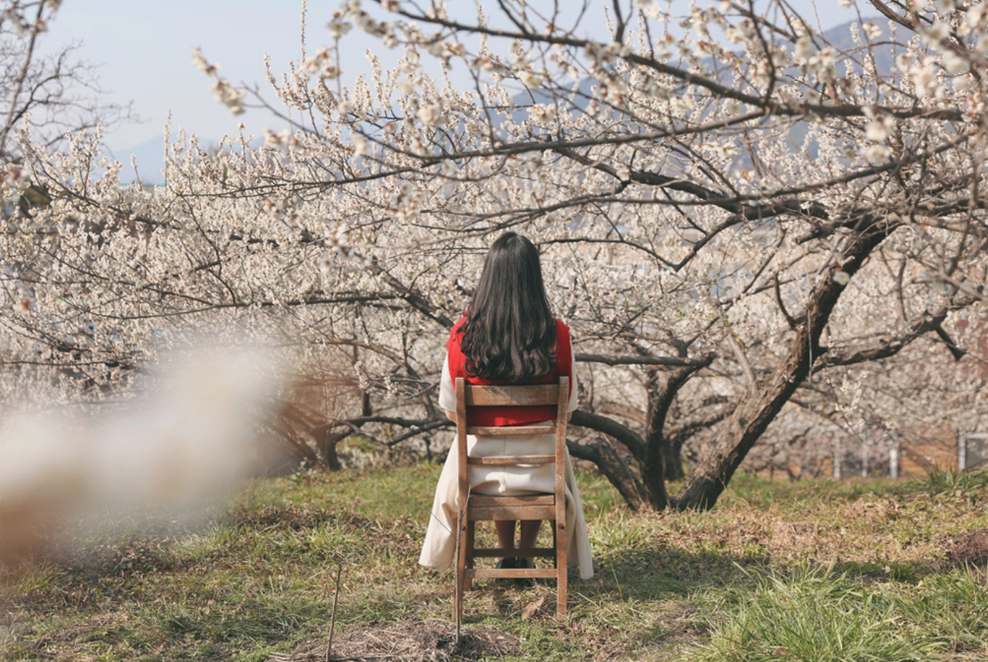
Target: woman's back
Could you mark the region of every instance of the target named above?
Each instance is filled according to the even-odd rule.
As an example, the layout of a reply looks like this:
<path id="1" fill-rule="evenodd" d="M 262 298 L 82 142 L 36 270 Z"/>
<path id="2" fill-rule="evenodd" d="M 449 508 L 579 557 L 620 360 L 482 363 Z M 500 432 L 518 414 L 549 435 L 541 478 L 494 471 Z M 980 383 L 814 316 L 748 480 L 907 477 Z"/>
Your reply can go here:
<path id="1" fill-rule="evenodd" d="M 457 420 L 453 380 L 460 376 L 472 384 L 507 384 L 556 383 L 562 374 L 570 378 L 569 412 L 577 407 L 577 388 L 568 326 L 552 317 L 544 287 L 537 249 L 525 237 L 509 232 L 498 238 L 489 251 L 468 311 L 451 331 L 440 383 L 439 403 L 450 420 Z M 455 445 L 451 448 L 438 484 L 427 534 L 419 563 L 428 567 L 445 568 L 453 557 L 457 483 L 456 476 L 457 457 Z M 550 465 L 534 467 L 471 465 L 470 481 L 471 493 L 513 495 L 554 492 L 554 477 Z M 571 462 L 567 456 L 566 467 L 568 532 L 571 536 L 569 560 L 580 565 L 580 577 L 589 578 L 593 574 L 588 537 Z M 528 434 L 516 437 L 468 437 L 468 455 L 476 457 L 498 455 L 551 454 L 554 443 L 552 435 Z M 470 425 L 497 426 L 530 424 L 553 420 L 555 407 L 476 408 L 471 413 Z M 502 547 L 513 548 L 514 522 L 497 523 Z M 537 535 L 539 522 L 522 522 L 522 548 Z"/>

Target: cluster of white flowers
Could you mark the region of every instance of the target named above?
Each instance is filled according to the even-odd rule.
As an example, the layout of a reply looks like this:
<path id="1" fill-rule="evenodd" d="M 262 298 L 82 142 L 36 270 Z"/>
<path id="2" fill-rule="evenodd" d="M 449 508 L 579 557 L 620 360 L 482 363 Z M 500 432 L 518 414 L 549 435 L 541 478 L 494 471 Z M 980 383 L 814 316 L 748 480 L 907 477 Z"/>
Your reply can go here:
<path id="1" fill-rule="evenodd" d="M 328 22 L 326 26 L 329 32 L 330 39 L 338 39 L 346 34 L 352 29 L 352 25 L 349 21 L 345 20 L 345 13 L 340 11 L 335 12 L 332 20 Z"/>
<path id="2" fill-rule="evenodd" d="M 830 46 L 817 50 L 809 34 L 805 34 L 797 39 L 794 49 L 793 56 L 795 62 L 809 74 L 815 76 L 820 83 L 827 84 L 835 82 L 837 78 L 836 66 L 837 60 L 837 51 Z"/>
<path id="3" fill-rule="evenodd" d="M 894 117 L 888 114 L 879 114 L 874 106 L 864 106 L 862 110 L 865 116 L 869 121 L 866 127 L 866 135 L 868 139 L 874 142 L 883 144 L 887 141 L 890 131 L 894 128 L 895 124 Z"/>
<path id="4" fill-rule="evenodd" d="M 979 126 L 971 114 L 986 91 L 976 34 L 967 52 L 937 42 L 906 44 L 898 72 L 842 67 L 844 54 L 790 24 L 773 33 L 746 18 L 730 25 L 716 9 L 689 11 L 689 39 L 658 31 L 652 44 L 629 27 L 623 41 L 560 47 L 475 39 L 444 26 L 437 38 L 426 15 L 403 23 L 416 5 L 384 2 L 379 10 L 349 1 L 329 23 L 329 40 L 344 39 L 352 25 L 406 45 L 397 68 L 328 90 L 335 44 L 319 50 L 277 81 L 278 99 L 314 118 L 316 131 L 266 131 L 260 149 L 247 135 L 227 139 L 213 151 L 180 134 L 169 150 L 166 185 L 152 192 L 118 185 L 118 165 L 94 175 L 95 148 L 79 142 L 63 155 L 36 148 L 24 166 L 52 185 L 55 199 L 11 220 L 3 242 L 6 323 L 33 342 L 5 349 L 18 354 L 84 346 L 88 362 L 145 365 L 163 345 L 179 344 L 195 329 L 225 337 L 242 332 L 292 348 L 294 360 L 339 360 L 344 378 L 371 388 L 384 407 L 406 412 L 438 376 L 447 321 L 461 314 L 493 230 L 511 226 L 539 243 L 554 310 L 565 311 L 584 350 L 613 355 L 669 354 L 669 337 L 696 339 L 689 352 L 718 351 L 716 368 L 699 376 L 683 397 L 700 406 L 710 394 L 730 399 L 747 390 L 737 358 L 722 349 L 730 332 L 760 376 L 776 369 L 793 336 L 780 305 L 797 318 L 818 287 L 837 285 L 843 290 L 826 342 L 840 343 L 901 330 L 943 292 L 918 277 L 940 255 L 960 255 L 957 282 L 976 281 L 986 258 L 960 250 L 953 222 L 983 222 L 983 211 L 960 204 L 980 175 L 970 171 Z M 902 227 L 882 244 L 883 259 L 848 265 L 840 253 L 855 237 L 837 228 L 846 210 Z M 428 75 L 418 58 L 465 58 L 481 81 L 474 90 L 456 90 Z M 638 367 L 597 370 L 587 378 L 629 403 L 645 404 Z M 947 209 L 952 205 L 964 211 L 921 220 L 884 213 L 896 209 Z M 514 101 L 520 81 L 547 96 L 522 107 Z M 664 63 L 678 45 L 685 49 L 684 71 Z M 218 81 L 218 69 L 197 51 L 195 65 Z M 775 70 L 776 86 L 768 99 L 755 88 Z M 220 101 L 242 107 L 238 91 L 222 86 Z M 29 176 L 1 171 L 5 191 Z M 875 167 L 894 158 L 903 162 L 892 177 Z M 649 68 L 628 62 L 637 42 L 636 57 L 657 59 Z M 586 78 L 596 83 L 595 98 L 586 100 Z M 0 382 L 0 397 L 10 397 L 16 387 Z M 900 293 L 906 311 L 888 313 Z M 899 280 L 885 266 L 905 263 Z M 964 131 L 974 138 L 946 149 Z M 940 83 L 944 72 L 956 76 L 953 87 Z M 39 247 L 60 260 L 37 259 Z M 111 378 L 85 365 L 97 381 Z M 551 130 L 553 145 L 538 143 Z"/>
<path id="5" fill-rule="evenodd" d="M 539 123 L 549 123 L 556 119 L 557 113 L 555 105 L 546 103 L 547 104 L 536 104 L 528 108 L 528 113 L 532 119 Z"/>
<path id="6" fill-rule="evenodd" d="M 334 80 L 339 78 L 341 72 L 338 66 L 334 63 L 333 58 L 329 49 L 324 47 L 319 49 L 303 63 L 303 70 L 307 73 L 316 75 L 329 80 Z"/>
<path id="7" fill-rule="evenodd" d="M 437 127 L 442 125 L 446 120 L 445 114 L 440 106 L 436 104 L 425 104 L 420 106 L 417 112 L 418 119 L 425 125 L 431 127 Z"/>
<path id="8" fill-rule="evenodd" d="M 916 93 L 921 98 L 925 97 L 942 98 L 945 93 L 945 89 L 941 83 L 935 58 L 932 56 L 926 56 L 920 61 L 913 64 L 909 70 L 910 78 Z"/>
<path id="9" fill-rule="evenodd" d="M 267 148 L 279 148 L 285 146 L 294 147 L 298 145 L 297 137 L 293 134 L 291 130 L 286 128 L 280 132 L 276 132 L 270 129 L 265 129 L 264 134 L 264 146 Z"/>
<path id="10" fill-rule="evenodd" d="M 46 32 L 48 29 L 47 21 L 43 16 L 39 16 L 33 21 L 29 21 L 23 14 L 22 9 L 15 4 L 0 12 L 0 23 L 9 23 L 14 34 L 21 36 L 35 35 Z M 52 13 L 61 5 L 61 0 L 47 0 L 44 5 L 49 8 Z"/>
<path id="11" fill-rule="evenodd" d="M 243 103 L 246 93 L 230 83 L 219 75 L 219 65 L 208 61 L 204 56 L 199 48 L 194 48 L 192 57 L 194 66 L 207 75 L 215 79 L 211 89 L 217 101 L 227 106 L 235 116 L 244 113 Z"/>
<path id="12" fill-rule="evenodd" d="M 16 164 L 8 164 L 0 169 L 0 187 L 9 194 L 17 194 L 31 182 L 25 175 L 23 168 Z"/>
<path id="13" fill-rule="evenodd" d="M 244 112 L 243 103 L 245 92 L 220 77 L 213 84 L 211 89 L 217 101 L 227 106 L 234 115 L 239 115 Z"/>

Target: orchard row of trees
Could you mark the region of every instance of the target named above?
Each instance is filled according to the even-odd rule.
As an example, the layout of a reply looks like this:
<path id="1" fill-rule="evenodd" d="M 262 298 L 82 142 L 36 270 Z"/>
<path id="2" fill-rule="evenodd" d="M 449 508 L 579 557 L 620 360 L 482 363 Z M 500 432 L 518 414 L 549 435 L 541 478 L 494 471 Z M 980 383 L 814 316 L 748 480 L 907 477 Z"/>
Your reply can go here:
<path id="1" fill-rule="evenodd" d="M 119 186 L 120 165 L 103 159 L 98 137 L 82 129 L 53 144 L 14 111 L 2 132 L 15 147 L 4 148 L 3 351 L 2 397 L 44 403 L 118 399 L 153 382 L 160 352 L 199 340 L 269 345 L 299 368 L 272 430 L 302 459 L 337 466 L 336 443 L 356 432 L 391 446 L 415 439 L 447 444 L 435 396 L 446 334 L 467 303 L 489 241 L 507 228 L 523 232 L 539 245 L 555 312 L 573 327 L 582 391 L 570 452 L 595 463 L 634 508 L 709 508 L 756 444 L 763 456 L 806 455 L 806 444 L 833 430 L 873 443 L 876 433 L 977 427 L 985 423 L 984 317 L 985 288 L 988 4 L 870 2 L 858 7 L 863 18 L 837 46 L 784 2 L 696 7 L 620 1 L 575 12 L 561 3 L 499 1 L 488 16 L 399 0 L 349 1 L 307 41 L 325 43 L 270 83 L 275 102 L 225 80 L 202 53 L 195 62 L 213 80 L 217 98 L 237 112 L 250 103 L 269 105 L 291 126 L 256 148 L 248 135 L 231 136 L 210 150 L 177 131 L 169 145 L 164 187 Z M 6 3 L 3 47 L 32 63 L 33 40 L 58 3 Z M 392 71 L 372 59 L 373 73 L 346 86 L 345 48 L 354 28 L 403 53 Z M 25 97 L 8 65 L 3 102 L 13 109 Z M 457 90 L 443 74 L 449 66 L 471 72 L 473 87 Z M 677 495 L 667 494 L 667 481 L 686 478 Z"/>

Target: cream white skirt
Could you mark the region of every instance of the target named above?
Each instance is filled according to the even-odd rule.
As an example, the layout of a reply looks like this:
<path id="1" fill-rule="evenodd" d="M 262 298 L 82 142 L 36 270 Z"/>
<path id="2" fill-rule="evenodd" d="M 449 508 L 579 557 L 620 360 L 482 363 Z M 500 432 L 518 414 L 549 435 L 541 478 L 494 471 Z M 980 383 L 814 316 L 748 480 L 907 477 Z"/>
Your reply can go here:
<path id="1" fill-rule="evenodd" d="M 448 454 L 436 490 L 428 527 L 419 563 L 424 566 L 444 570 L 451 565 L 455 553 L 456 505 L 458 462 L 457 448 L 454 443 Z M 550 464 L 530 467 L 485 465 L 474 465 L 469 468 L 472 493 L 488 495 L 515 496 L 554 492 L 554 466 Z M 568 558 L 570 564 L 578 566 L 581 579 L 588 579 L 594 576 L 590 546 L 578 488 L 570 459 L 567 452 L 565 470 Z M 540 435 L 481 437 L 467 436 L 467 453 L 472 457 L 508 455 L 553 454 L 554 435 Z"/>

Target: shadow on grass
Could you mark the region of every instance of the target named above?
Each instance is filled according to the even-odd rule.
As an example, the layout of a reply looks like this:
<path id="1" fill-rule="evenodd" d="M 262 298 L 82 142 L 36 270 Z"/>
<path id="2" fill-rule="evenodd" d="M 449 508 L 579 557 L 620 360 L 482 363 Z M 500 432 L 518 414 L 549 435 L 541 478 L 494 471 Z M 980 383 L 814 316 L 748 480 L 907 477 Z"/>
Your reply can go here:
<path id="1" fill-rule="evenodd" d="M 748 588 L 758 584 L 761 577 L 771 573 L 777 576 L 799 575 L 806 572 L 807 568 L 845 577 L 851 581 L 877 581 L 916 584 L 929 577 L 968 567 L 984 567 L 988 558 L 988 530 L 964 537 L 982 536 L 986 548 L 977 550 L 977 558 L 963 556 L 934 559 L 920 563 L 900 563 L 877 560 L 863 562 L 849 561 L 823 565 L 809 558 L 805 563 L 781 565 L 768 554 L 740 554 L 710 550 L 693 553 L 674 548 L 650 550 L 644 549 L 626 549 L 595 557 L 595 578 L 587 582 L 576 581 L 572 585 L 574 591 L 594 600 L 605 599 L 632 600 L 643 602 L 659 602 L 682 599 L 710 589 Z"/>

